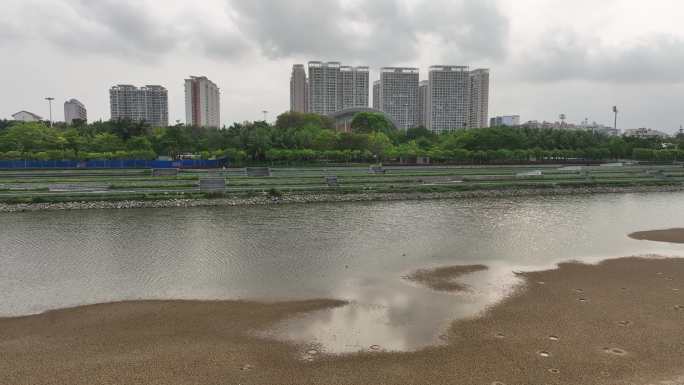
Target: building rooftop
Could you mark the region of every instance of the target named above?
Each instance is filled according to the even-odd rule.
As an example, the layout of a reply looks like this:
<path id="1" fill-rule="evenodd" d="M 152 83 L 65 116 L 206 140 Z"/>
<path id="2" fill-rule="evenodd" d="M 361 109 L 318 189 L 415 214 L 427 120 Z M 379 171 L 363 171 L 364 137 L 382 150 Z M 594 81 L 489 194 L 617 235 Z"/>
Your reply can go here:
<path id="1" fill-rule="evenodd" d="M 379 70 L 383 73 L 419 73 L 419 69 L 414 67 L 383 67 Z"/>
<path id="2" fill-rule="evenodd" d="M 24 110 L 23 110 L 11 115 L 12 117 L 16 119 L 17 117 L 18 116 L 23 113 L 30 115 L 35 119 L 37 120 L 41 120 L 44 119 L 40 116 L 34 113 Z"/>
<path id="3" fill-rule="evenodd" d="M 434 65 L 429 67 L 430 72 L 431 71 L 446 71 L 461 72 L 465 72 L 469 71 L 469 67 L 467 66 L 445 65 Z"/>

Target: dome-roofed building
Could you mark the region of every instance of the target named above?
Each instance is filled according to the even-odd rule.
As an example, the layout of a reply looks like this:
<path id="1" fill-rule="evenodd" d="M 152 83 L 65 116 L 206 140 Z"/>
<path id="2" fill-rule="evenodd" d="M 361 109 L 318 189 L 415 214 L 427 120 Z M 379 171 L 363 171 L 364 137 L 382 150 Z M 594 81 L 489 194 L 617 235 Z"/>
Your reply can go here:
<path id="1" fill-rule="evenodd" d="M 377 109 L 364 107 L 359 107 L 357 108 L 352 108 L 346 109 L 329 114 L 328 116 L 334 120 L 335 127 L 337 131 L 350 133 L 352 131 L 351 126 L 352 121 L 358 113 L 376 113 L 381 114 L 391 122 L 395 129 L 399 126 L 397 121 L 393 117 L 386 113 Z"/>

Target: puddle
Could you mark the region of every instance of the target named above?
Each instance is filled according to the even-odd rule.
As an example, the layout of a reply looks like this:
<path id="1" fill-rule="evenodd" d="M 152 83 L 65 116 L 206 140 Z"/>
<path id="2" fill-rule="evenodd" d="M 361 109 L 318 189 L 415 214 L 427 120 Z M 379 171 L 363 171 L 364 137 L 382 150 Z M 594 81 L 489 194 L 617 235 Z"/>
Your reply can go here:
<path id="1" fill-rule="evenodd" d="M 477 315 L 492 304 L 506 297 L 521 280 L 505 269 L 490 269 L 459 277 L 459 281 L 472 288 L 466 293 L 451 293 L 435 291 L 403 279 L 399 275 L 383 280 L 371 279 L 350 281 L 344 290 L 340 290 L 339 298 L 359 298 L 345 306 L 313 312 L 297 318 L 287 320 L 260 334 L 270 337 L 320 346 L 327 353 L 335 354 L 365 351 L 413 351 L 430 346 L 447 344 L 448 338 L 446 332 L 453 320 Z"/>

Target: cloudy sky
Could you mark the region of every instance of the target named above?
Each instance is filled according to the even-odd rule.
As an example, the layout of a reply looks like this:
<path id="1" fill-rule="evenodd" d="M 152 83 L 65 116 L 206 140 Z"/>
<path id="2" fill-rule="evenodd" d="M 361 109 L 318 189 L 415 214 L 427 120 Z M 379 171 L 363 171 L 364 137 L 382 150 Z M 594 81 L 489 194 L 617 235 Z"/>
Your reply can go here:
<path id="1" fill-rule="evenodd" d="M 333 60 L 352 65 L 371 65 L 374 70 L 370 79 L 376 80 L 379 66 L 407 65 L 421 67 L 423 77 L 429 64 L 455 64 L 492 69 L 490 114 L 520 114 L 523 120 L 554 120 L 563 112 L 575 123 L 585 119 L 612 124 L 611 106 L 618 105 L 622 111 L 619 125 L 623 128 L 650 127 L 672 132 L 684 124 L 684 33 L 682 22 L 684 4 L 678 0 L 417 0 L 3 0 L 0 17 L 0 119 L 24 108 L 47 117 L 48 111 L 44 96 L 54 96 L 59 103 L 54 110 L 55 121 L 63 118 L 61 102 L 74 96 L 86 104 L 90 119 L 109 119 L 108 88 L 115 84 L 161 84 L 169 89 L 170 121 L 184 120 L 183 79 L 189 75 L 206 75 L 222 87 L 222 119 L 224 123 L 262 118 L 261 110 L 271 110 L 271 118 L 289 108 L 289 76 L 292 64 L 315 60 Z"/>

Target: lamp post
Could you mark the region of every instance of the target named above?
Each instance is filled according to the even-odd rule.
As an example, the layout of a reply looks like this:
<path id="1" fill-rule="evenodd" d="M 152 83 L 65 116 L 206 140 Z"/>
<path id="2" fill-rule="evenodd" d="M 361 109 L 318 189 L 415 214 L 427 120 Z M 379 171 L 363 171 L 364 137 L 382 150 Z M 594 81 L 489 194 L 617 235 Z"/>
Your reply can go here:
<path id="1" fill-rule="evenodd" d="M 53 124 L 52 113 L 52 101 L 55 99 L 52 97 L 46 97 L 45 100 L 47 100 L 49 104 L 49 116 L 50 126 L 51 128 Z"/>
<path id="2" fill-rule="evenodd" d="M 618 110 L 617 106 L 613 106 L 614 120 L 614 128 L 617 132 L 617 122 Z"/>

